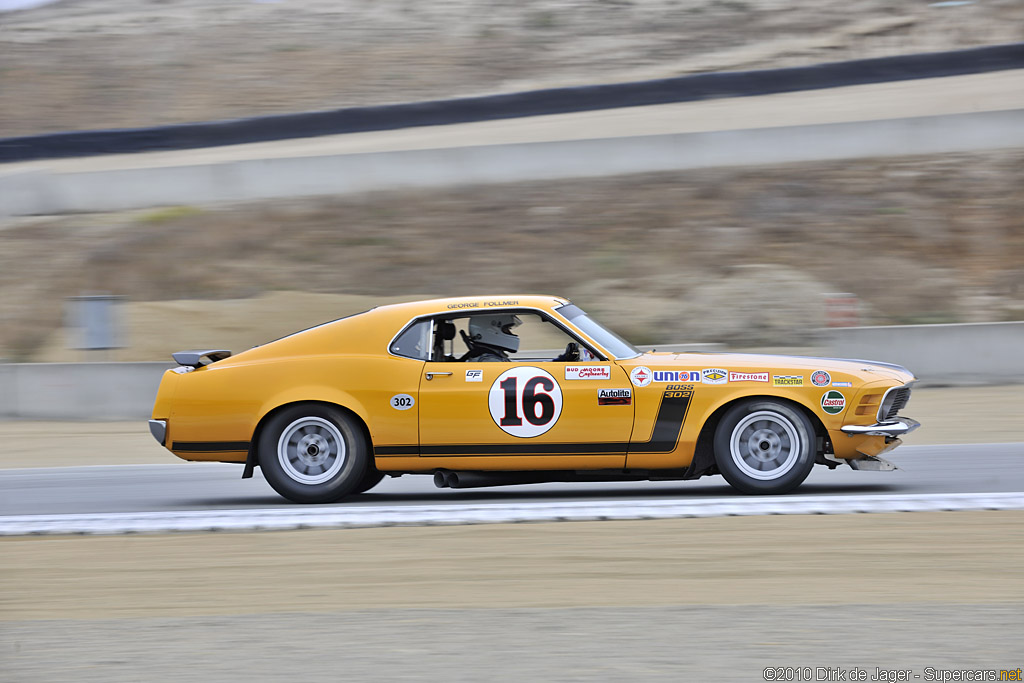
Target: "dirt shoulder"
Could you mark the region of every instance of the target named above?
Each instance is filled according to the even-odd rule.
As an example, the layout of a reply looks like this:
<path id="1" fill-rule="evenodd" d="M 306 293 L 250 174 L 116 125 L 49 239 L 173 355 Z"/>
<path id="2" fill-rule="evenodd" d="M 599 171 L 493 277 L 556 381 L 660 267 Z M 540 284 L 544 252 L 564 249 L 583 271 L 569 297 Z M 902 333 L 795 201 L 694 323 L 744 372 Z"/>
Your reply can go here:
<path id="1" fill-rule="evenodd" d="M 58 422 L 0 421 L 0 469 L 100 465 L 169 464 L 182 462 L 152 440 L 144 419 L 136 422 Z M 1024 385 L 994 387 L 922 388 L 915 389 L 912 402 L 904 412 L 922 422 L 922 427 L 904 440 L 909 445 L 1016 442 L 1024 442 L 1024 426 L 1015 407 L 1024 404 Z"/>
<path id="2" fill-rule="evenodd" d="M 865 594 L 848 583 L 870 581 L 870 603 L 1024 603 L 1024 511 L 822 516 L 777 516 L 646 521 L 399 528 L 171 536 L 1 539 L 5 570 L 0 576 L 1 620 L 105 618 L 298 612 L 310 613 L 383 608 L 467 608 L 694 605 L 841 605 L 865 602 Z"/>
<path id="3" fill-rule="evenodd" d="M 426 294 L 453 296 L 490 291 L 549 293 L 568 297 L 635 344 L 719 342 L 737 346 L 814 344 L 814 330 L 825 326 L 825 298 L 829 292 L 852 292 L 861 300 L 861 324 L 1002 321 L 1024 317 L 1024 150 L 724 169 L 404 192 L 207 207 L 171 207 L 151 211 L 11 219 L 0 228 L 0 357 L 26 361 L 81 360 L 59 336 L 65 297 L 98 291 L 127 296 L 128 347 L 114 353 L 114 360 L 158 360 L 181 348 L 245 348 L 275 338 L 264 334 L 277 324 L 322 309 L 323 301 L 296 302 L 299 293 L 363 296 L 376 304 L 388 298 Z M 181 344 L 187 325 L 210 325 L 215 309 L 233 324 L 199 328 Z M 266 297 L 292 292 L 286 311 Z M 338 316 L 307 317 L 312 325 Z"/>

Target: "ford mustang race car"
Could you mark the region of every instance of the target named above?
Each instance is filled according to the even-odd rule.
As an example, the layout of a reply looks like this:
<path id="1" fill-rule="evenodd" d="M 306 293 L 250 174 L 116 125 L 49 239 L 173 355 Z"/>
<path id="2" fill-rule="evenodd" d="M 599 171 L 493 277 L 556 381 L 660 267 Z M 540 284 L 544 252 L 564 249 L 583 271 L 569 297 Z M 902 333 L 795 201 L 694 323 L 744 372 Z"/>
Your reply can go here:
<path id="1" fill-rule="evenodd" d="M 894 468 L 881 457 L 919 424 L 898 414 L 909 399 L 915 377 L 901 366 L 869 361 L 743 354 L 642 352 L 593 320 L 567 299 L 547 296 L 483 296 L 389 305 L 314 327 L 232 356 L 228 350 L 195 350 L 172 354 L 179 366 L 163 374 L 149 425 L 157 441 L 183 460 L 243 463 L 243 477 L 251 477 L 257 465 L 276 492 L 297 503 L 327 503 L 369 490 L 386 475 L 432 474 L 436 486 L 457 488 L 557 481 L 646 480 L 692 479 L 720 473 L 734 488 L 746 494 L 785 494 L 801 484 L 815 464 L 879 470 Z"/>

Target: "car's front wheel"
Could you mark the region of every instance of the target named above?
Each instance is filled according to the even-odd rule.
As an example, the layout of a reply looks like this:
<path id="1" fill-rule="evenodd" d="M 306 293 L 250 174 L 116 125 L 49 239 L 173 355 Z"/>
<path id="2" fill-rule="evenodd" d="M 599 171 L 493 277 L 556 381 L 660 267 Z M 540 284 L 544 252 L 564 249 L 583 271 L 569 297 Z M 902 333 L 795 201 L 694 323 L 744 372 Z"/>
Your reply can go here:
<path id="1" fill-rule="evenodd" d="M 750 494 L 780 494 L 792 491 L 804 481 L 812 469 L 815 459 L 815 431 L 808 417 L 799 409 L 783 402 L 766 399 L 756 399 L 738 403 L 727 411 L 716 428 L 714 443 L 715 457 L 718 468 L 728 482 L 739 491 Z"/>
<path id="2" fill-rule="evenodd" d="M 261 468 L 267 481 L 283 497 L 297 503 L 329 503 L 355 492 L 363 481 L 369 457 L 369 448 L 362 430 L 353 418 L 337 408 L 320 404 L 299 404 L 288 408 L 273 416 L 263 429 L 258 444 L 258 455 Z"/>

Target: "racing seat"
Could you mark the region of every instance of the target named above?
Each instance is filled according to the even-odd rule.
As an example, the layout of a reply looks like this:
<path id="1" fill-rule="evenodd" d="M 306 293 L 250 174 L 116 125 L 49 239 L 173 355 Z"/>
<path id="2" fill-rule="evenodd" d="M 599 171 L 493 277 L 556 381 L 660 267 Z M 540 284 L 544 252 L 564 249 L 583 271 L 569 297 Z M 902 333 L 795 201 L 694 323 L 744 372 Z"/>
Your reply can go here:
<path id="1" fill-rule="evenodd" d="M 454 340 L 456 333 L 456 326 L 452 321 L 441 321 L 436 324 L 433 354 L 433 360 L 440 362 L 454 362 L 455 359 L 453 355 L 445 353 L 445 343 Z"/>

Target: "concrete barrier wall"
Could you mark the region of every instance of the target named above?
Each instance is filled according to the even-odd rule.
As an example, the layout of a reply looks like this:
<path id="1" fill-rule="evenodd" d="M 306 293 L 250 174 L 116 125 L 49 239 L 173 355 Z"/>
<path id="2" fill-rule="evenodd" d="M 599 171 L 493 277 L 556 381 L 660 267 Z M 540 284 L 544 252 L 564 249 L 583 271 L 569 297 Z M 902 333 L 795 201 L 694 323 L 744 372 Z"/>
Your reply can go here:
<path id="1" fill-rule="evenodd" d="M 113 420 L 147 418 L 150 414 L 162 373 L 175 364 L 160 362 L 110 363 L 33 363 L 0 365 L 0 417 L 39 420 L 61 419 L 80 420 Z"/>
<path id="2" fill-rule="evenodd" d="M 0 215 L 24 215 L 125 210 L 165 205 L 185 205 L 307 196 L 352 194 L 371 191 L 605 176 L 711 167 L 961 152 L 1024 146 L 1024 109 L 981 113 L 772 128 L 418 150 L 326 156 L 249 160 L 201 165 L 76 172 L 32 171 L 0 175 Z"/>
<path id="3" fill-rule="evenodd" d="M 986 385 L 1024 383 L 1024 322 L 845 328 L 828 331 L 829 345 L 821 355 L 893 362 L 905 365 L 919 377 L 924 385 Z M 174 364 L 153 362 L 149 363 L 74 363 L 0 364 L 0 418 L 17 419 L 120 420 L 148 418 L 162 374 Z M 710 344 L 657 345 L 660 351 L 722 351 L 720 345 Z"/>
<path id="4" fill-rule="evenodd" d="M 838 328 L 829 332 L 831 353 L 837 357 L 882 360 L 901 364 L 914 372 L 924 383 L 932 385 L 982 385 L 1024 383 L 1024 322 L 999 323 L 955 324 Z"/>

